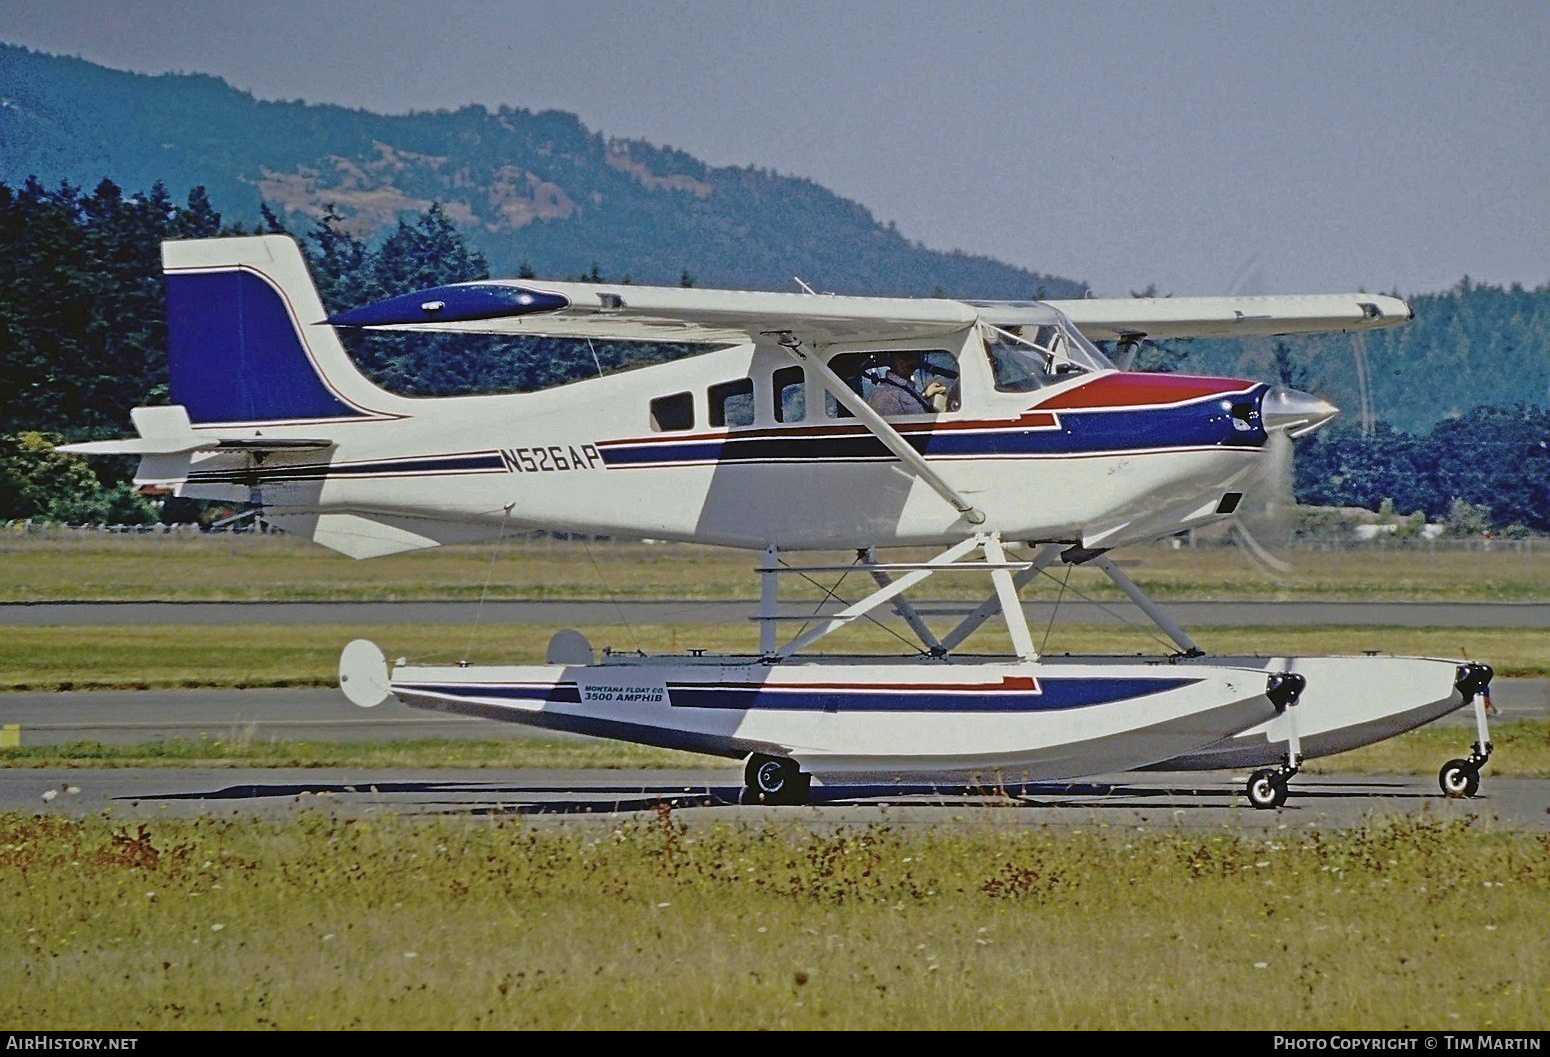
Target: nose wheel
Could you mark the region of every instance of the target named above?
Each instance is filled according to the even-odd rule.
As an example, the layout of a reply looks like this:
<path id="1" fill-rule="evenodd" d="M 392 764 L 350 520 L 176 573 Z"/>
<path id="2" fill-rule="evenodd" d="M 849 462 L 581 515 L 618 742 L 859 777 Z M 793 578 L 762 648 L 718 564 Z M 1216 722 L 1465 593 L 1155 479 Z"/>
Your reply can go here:
<path id="1" fill-rule="evenodd" d="M 1480 770 L 1489 759 L 1493 748 L 1489 735 L 1488 714 L 1494 710 L 1491 700 L 1489 686 L 1493 671 L 1488 665 L 1474 663 L 1467 663 L 1460 666 L 1455 687 L 1473 704 L 1477 730 L 1477 737 L 1467 758 L 1449 760 L 1439 771 L 1439 786 L 1443 794 L 1450 799 L 1468 799 L 1477 795 L 1480 784 Z"/>
<path id="2" fill-rule="evenodd" d="M 1489 741 L 1473 743 L 1471 754 L 1467 758 L 1450 760 L 1439 771 L 1439 786 L 1444 795 L 1451 799 L 1467 799 L 1477 796 L 1480 784 L 1480 770 L 1489 759 L 1493 746 Z"/>
<path id="3" fill-rule="evenodd" d="M 1288 797 L 1290 779 L 1297 773 L 1298 767 L 1285 765 L 1274 768 L 1266 768 L 1255 771 L 1248 780 L 1245 789 L 1246 796 L 1253 807 L 1262 810 L 1276 809 L 1284 805 Z"/>
<path id="4" fill-rule="evenodd" d="M 1306 686 L 1306 679 L 1301 675 L 1289 672 L 1272 674 L 1267 681 L 1266 696 L 1287 719 L 1287 745 L 1286 762 L 1275 767 L 1257 770 L 1250 777 L 1245 788 L 1247 798 L 1253 807 L 1260 810 L 1279 809 L 1288 799 L 1289 781 L 1299 772 L 1302 756 L 1295 715 L 1289 711 L 1297 702 Z"/>
<path id="5" fill-rule="evenodd" d="M 1479 767 L 1468 760 L 1456 759 L 1447 762 L 1439 772 L 1439 785 L 1444 795 L 1451 799 L 1472 798 L 1477 794 L 1480 782 Z"/>

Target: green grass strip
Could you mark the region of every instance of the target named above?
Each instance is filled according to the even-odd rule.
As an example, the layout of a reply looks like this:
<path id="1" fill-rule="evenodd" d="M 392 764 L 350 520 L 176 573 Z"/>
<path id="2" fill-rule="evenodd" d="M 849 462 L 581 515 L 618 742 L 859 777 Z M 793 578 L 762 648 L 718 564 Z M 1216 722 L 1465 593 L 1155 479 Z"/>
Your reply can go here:
<path id="1" fill-rule="evenodd" d="M 141 824 L 0 814 L 0 1022 L 33 1031 L 284 1030 L 1146 1030 L 1539 1032 L 1550 1019 L 1550 961 L 1545 958 L 1544 923 L 1550 915 L 1550 840 L 1459 821 L 1393 817 L 1344 832 L 1292 831 L 1265 836 L 1095 826 L 1074 831 L 998 826 L 994 811 L 925 831 L 876 826 L 831 832 L 688 823 L 665 810 L 652 819 L 555 828 L 519 818 L 354 820 L 307 813 L 286 820 L 161 818 Z"/>
<path id="2" fill-rule="evenodd" d="M 10 627 L 0 633 L 0 690 L 57 690 L 102 688 L 335 686 L 339 652 L 351 638 L 371 638 L 391 657 L 405 656 L 417 662 L 450 663 L 465 658 L 477 663 L 540 663 L 555 626 L 502 624 L 470 628 L 441 625 L 294 625 L 51 627 Z M 1203 627 L 1191 629 L 1195 639 L 1215 654 L 1351 654 L 1369 651 L 1418 656 L 1467 657 L 1492 663 L 1500 677 L 1550 677 L 1550 629 L 1351 627 Z M 699 650 L 753 653 L 756 634 L 749 628 L 696 624 L 692 625 L 582 626 L 595 646 L 657 654 Z M 1141 632 L 1106 626 L 1056 625 L 1044 652 L 1051 656 L 1064 653 L 1160 655 L 1173 648 Z M 869 624 L 822 641 L 818 646 L 840 651 L 897 655 L 908 648 L 897 637 Z M 1004 631 L 988 627 L 968 643 L 964 652 L 1006 653 L 1010 648 Z"/>

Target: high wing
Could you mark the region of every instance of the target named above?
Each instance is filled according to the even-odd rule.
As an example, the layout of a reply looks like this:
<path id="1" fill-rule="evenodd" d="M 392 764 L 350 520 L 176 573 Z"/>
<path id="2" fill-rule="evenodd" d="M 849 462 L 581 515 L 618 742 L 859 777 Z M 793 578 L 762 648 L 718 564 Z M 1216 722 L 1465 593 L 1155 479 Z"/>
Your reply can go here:
<path id="1" fill-rule="evenodd" d="M 1058 300 L 1046 302 L 1061 311 L 1091 341 L 1114 341 L 1208 337 L 1240 338 L 1381 328 L 1401 324 L 1414 317 L 1407 303 L 1393 296 L 1359 294 L 1343 294 Z"/>
<path id="2" fill-rule="evenodd" d="M 793 331 L 813 345 L 922 338 L 952 333 L 981 322 L 1003 327 L 1047 322 L 1050 307 L 1061 312 L 1092 341 L 1209 337 L 1247 337 L 1382 328 L 1408 321 L 1412 310 L 1397 297 L 1364 294 L 1098 299 L 1035 301 L 962 301 L 943 298 L 885 298 L 523 280 L 490 280 L 430 288 L 336 314 L 325 321 L 337 326 L 371 329 L 686 342 L 758 342 L 762 335 Z"/>
<path id="3" fill-rule="evenodd" d="M 493 280 L 430 288 L 331 316 L 329 324 L 370 329 L 580 337 L 600 339 L 741 343 L 758 341 L 761 335 L 797 331 L 813 343 L 923 338 L 961 331 L 978 321 L 978 309 L 963 302 L 944 299 L 871 298 L 801 293 L 752 292 L 605 284 Z"/>

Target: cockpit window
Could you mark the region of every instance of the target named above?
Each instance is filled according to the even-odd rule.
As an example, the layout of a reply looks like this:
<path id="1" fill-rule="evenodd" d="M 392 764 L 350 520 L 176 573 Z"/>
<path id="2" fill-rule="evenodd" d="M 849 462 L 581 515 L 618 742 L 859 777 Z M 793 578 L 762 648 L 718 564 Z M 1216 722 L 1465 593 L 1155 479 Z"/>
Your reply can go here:
<path id="1" fill-rule="evenodd" d="M 906 380 L 916 393 L 924 393 L 933 381 L 941 382 L 942 391 L 935 395 L 915 413 L 927 414 L 958 411 L 961 403 L 957 360 L 946 350 L 920 350 L 910 352 L 916 359 L 914 370 Z M 839 354 L 830 359 L 829 366 L 859 395 L 870 403 L 872 395 L 889 371 L 890 352 L 853 352 Z M 851 417 L 851 413 L 831 393 L 825 392 L 825 412 L 830 417 Z"/>
<path id="2" fill-rule="evenodd" d="M 1078 333 L 1057 324 L 1022 325 L 1003 328 L 987 324 L 981 324 L 996 388 L 1004 392 L 1029 392 L 1079 374 L 1113 368 L 1100 352 Z"/>

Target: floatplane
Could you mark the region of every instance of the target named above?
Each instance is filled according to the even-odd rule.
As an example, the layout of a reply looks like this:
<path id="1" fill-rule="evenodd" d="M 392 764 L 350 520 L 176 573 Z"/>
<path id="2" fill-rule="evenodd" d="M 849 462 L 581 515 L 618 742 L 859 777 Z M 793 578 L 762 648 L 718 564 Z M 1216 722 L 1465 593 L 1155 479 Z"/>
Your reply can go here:
<path id="1" fill-rule="evenodd" d="M 340 658 L 342 692 L 365 708 L 384 701 L 745 760 L 748 798 L 773 805 L 805 802 L 817 784 L 937 783 L 1007 788 L 1140 769 L 1254 768 L 1245 790 L 1255 807 L 1280 807 L 1303 760 L 1384 739 L 1474 702 L 1479 741 L 1439 776 L 1448 795 L 1474 795 L 1490 745 L 1485 713 L 1491 668 L 1463 659 L 1368 656 L 1210 656 L 1127 576 L 1109 552 L 1230 519 L 1282 444 L 1323 424 L 1338 409 L 1312 394 L 1248 380 L 1120 370 L 1094 343 L 1112 340 L 1125 364 L 1143 339 L 1275 335 L 1388 327 L 1411 318 L 1404 301 L 1371 294 L 1008 302 L 729 291 L 529 280 L 483 280 L 418 291 L 329 315 L 291 238 L 264 236 L 166 242 L 162 250 L 168 297 L 170 405 L 135 409 L 136 439 L 68 445 L 64 451 L 141 456 L 136 481 L 196 498 L 259 503 L 267 523 L 358 558 L 496 537 L 517 528 L 722 545 L 759 554 L 758 650 L 741 656 L 597 654 L 577 631 L 556 634 L 541 665 L 389 663 L 373 642 L 353 641 Z M 701 343 L 702 354 L 531 393 L 412 399 L 377 388 L 351 362 L 336 331 L 350 328 Z M 1178 647 L 1162 656 L 1040 656 L 1019 595 L 1035 576 L 1063 564 L 1097 567 Z M 787 637 L 780 613 L 780 578 L 816 571 L 801 554 L 852 549 L 872 591 Z M 813 644 L 886 607 L 913 630 L 920 647 L 904 657 L 809 654 Z M 982 576 L 985 598 L 947 631 L 933 630 L 908 596 L 934 576 Z M 959 647 L 989 620 L 1004 622 L 1010 653 L 966 655 Z M 898 548 L 931 549 L 926 560 L 886 560 Z"/>

